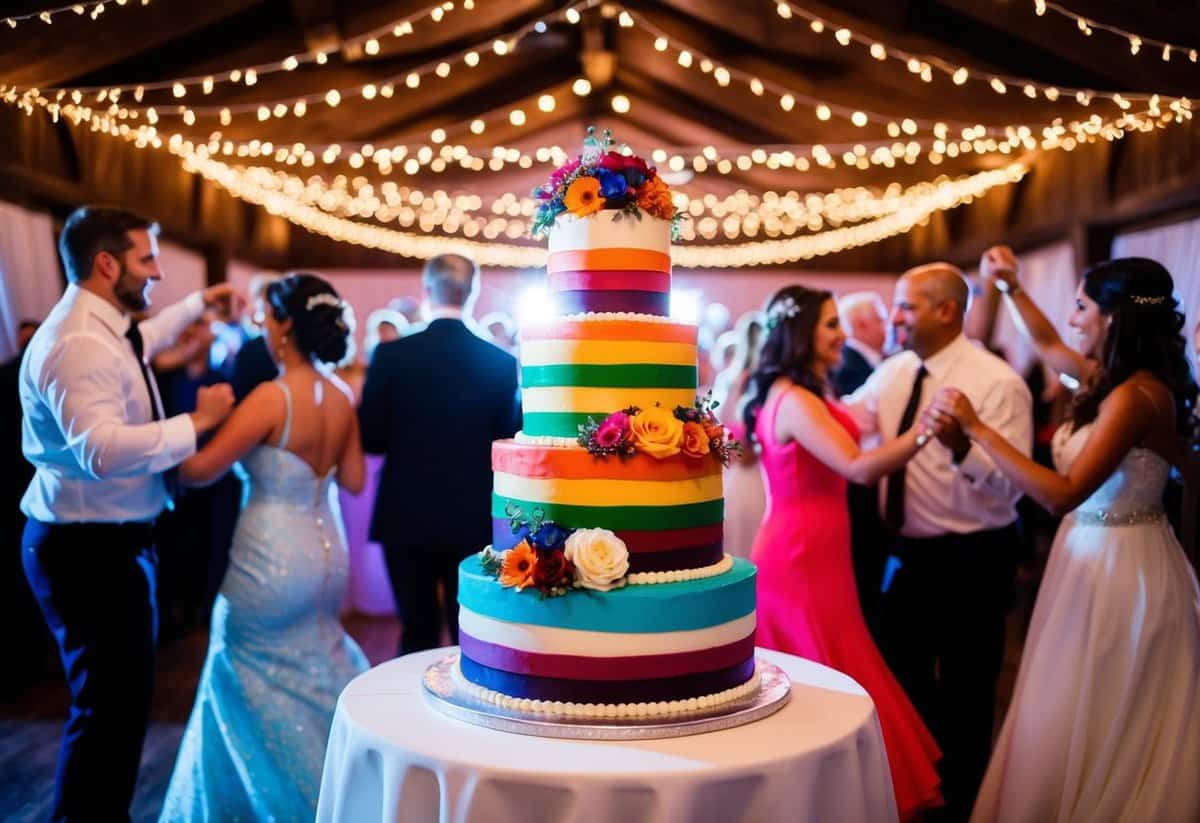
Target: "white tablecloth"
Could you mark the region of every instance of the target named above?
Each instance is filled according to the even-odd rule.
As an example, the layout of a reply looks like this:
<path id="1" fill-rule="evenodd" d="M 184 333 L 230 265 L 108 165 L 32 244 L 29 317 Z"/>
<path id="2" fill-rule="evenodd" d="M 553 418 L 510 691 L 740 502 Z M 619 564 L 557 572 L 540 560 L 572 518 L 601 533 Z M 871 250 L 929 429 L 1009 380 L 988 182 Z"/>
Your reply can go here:
<path id="1" fill-rule="evenodd" d="M 580 741 L 533 737 L 485 729 L 446 717 L 428 705 L 421 691 L 421 677 L 427 665 L 456 650 L 452 648 L 417 653 L 385 663 L 353 680 L 339 698 L 328 746 L 317 813 L 317 823 L 573 823 L 704 823 L 808 821 L 815 823 L 888 823 L 898 819 L 882 736 L 872 701 L 857 683 L 839 672 L 800 658 L 759 649 L 758 654 L 782 667 L 792 679 L 792 699 L 780 712 L 752 724 L 700 735 L 645 741 Z"/>

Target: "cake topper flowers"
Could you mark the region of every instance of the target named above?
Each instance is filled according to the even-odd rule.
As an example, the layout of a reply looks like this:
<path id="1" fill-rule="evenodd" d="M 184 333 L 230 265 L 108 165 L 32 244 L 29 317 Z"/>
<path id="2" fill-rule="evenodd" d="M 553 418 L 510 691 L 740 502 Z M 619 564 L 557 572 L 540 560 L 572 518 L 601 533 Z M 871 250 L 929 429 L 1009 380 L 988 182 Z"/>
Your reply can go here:
<path id="1" fill-rule="evenodd" d="M 621 150 L 615 149 L 610 130 L 606 128 L 600 138 L 593 127 L 589 127 L 581 155 L 553 171 L 546 184 L 535 189 L 533 194 L 540 202 L 533 221 L 532 231 L 535 238 L 547 232 L 559 215 L 565 212 L 581 218 L 602 210 L 615 210 L 614 220 L 629 218 L 640 220 L 643 213 L 672 222 L 672 237 L 677 237 L 679 223 L 684 217 L 675 207 L 670 190 L 655 168 L 630 152 L 626 146 Z"/>

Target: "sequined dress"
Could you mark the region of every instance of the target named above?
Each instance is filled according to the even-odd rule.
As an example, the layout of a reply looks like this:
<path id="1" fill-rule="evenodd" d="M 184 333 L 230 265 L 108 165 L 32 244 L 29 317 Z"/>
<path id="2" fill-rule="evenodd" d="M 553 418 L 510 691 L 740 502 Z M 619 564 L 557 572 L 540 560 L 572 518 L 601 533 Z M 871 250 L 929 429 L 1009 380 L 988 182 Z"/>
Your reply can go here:
<path id="1" fill-rule="evenodd" d="M 287 400 L 287 417 L 279 446 L 259 445 L 240 461 L 248 486 L 231 549 L 230 564 L 213 610 L 208 650 L 193 709 L 180 748 L 160 819 L 166 821 L 300 821 L 314 818 L 327 738 L 338 695 L 350 679 L 367 669 L 365 656 L 340 625 L 337 612 L 347 585 L 348 555 L 331 471 L 321 478 L 297 455 L 286 450 L 293 406 L 286 386 L 277 381 Z"/>
<path id="2" fill-rule="evenodd" d="M 1094 494 L 1062 522 L 1038 594 L 1012 700 L 971 819 L 972 823 L 1091 823 L 1095 821 L 1190 823 L 1200 820 L 1200 594 L 1195 576 L 1160 506 L 1170 467 L 1156 452 L 1135 447 Z M 1053 453 L 1058 470 L 1066 470 L 1082 451 L 1090 425 L 1071 432 L 1064 425 L 1053 439 Z"/>

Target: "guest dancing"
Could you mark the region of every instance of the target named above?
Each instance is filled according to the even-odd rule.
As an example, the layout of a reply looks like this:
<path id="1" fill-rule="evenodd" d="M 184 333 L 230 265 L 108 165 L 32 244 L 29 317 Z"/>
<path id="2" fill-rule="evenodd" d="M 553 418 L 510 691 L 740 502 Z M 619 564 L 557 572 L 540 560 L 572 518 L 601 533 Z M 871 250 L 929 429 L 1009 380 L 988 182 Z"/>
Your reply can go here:
<path id="1" fill-rule="evenodd" d="M 131 322 L 131 315 L 149 308 L 151 290 L 164 276 L 158 261 L 157 223 L 124 210 L 84 205 L 67 217 L 58 246 L 70 285 L 31 340 L 20 370 L 24 454 L 36 471 L 20 505 L 27 518 L 21 552 L 27 579 L 57 644 L 72 701 L 59 754 L 51 814 L 53 820 L 123 820 L 129 818 L 153 691 L 157 626 L 155 599 L 157 557 L 152 538 L 153 522 L 167 504 L 173 484 L 166 478 L 170 470 L 195 451 L 197 437 L 221 424 L 232 407 L 234 395 L 227 384 L 199 389 L 195 411 L 166 418 L 148 361 L 209 308 L 230 318 L 239 299 L 227 284 L 210 287 L 164 309 L 144 323 Z"/>
<path id="2" fill-rule="evenodd" d="M 946 755 L 940 765 L 946 802 L 943 818 L 966 819 L 988 762 L 994 725 L 995 687 L 1003 661 L 1006 615 L 1012 599 L 1020 537 L 1015 527 L 1018 490 L 952 421 L 938 432 L 939 444 L 932 444 L 884 481 L 883 519 L 896 539 L 899 565 L 882 597 L 879 627 L 881 648 L 889 664 L 933 732 Z M 948 263 L 932 263 L 907 271 L 896 284 L 891 321 L 896 337 L 907 350 L 887 359 L 846 402 L 865 435 L 879 435 L 885 443 L 901 435 L 916 421 L 916 410 L 942 386 L 954 386 L 972 399 L 985 420 L 1028 455 L 1032 446 L 1032 400 L 1025 382 L 1006 362 L 967 340 L 962 330 L 970 292 L 961 271 Z"/>
<path id="3" fill-rule="evenodd" d="M 268 349 L 282 376 L 259 385 L 244 399 L 210 443 L 181 465 L 181 479 L 194 486 L 212 483 L 240 460 L 247 476 L 248 496 L 238 521 L 226 577 L 213 610 L 209 647 L 195 701 L 164 803 L 161 820 L 312 820 L 315 812 L 327 738 L 337 698 L 350 679 L 367 669 L 366 658 L 337 621 L 348 575 L 348 557 L 333 481 L 352 492 L 361 490 L 366 476 L 355 409 L 348 387 L 317 368 L 317 363 L 334 364 L 347 355 L 350 332 L 343 303 L 330 285 L 312 274 L 296 273 L 270 285 L 265 292 L 265 312 L 259 317 Z"/>
<path id="4" fill-rule="evenodd" d="M 920 451 L 929 434 L 915 426 L 876 450 L 859 451 L 857 426 L 843 407 L 828 396 L 827 373 L 839 363 L 844 338 L 832 294 L 792 285 L 775 294 L 767 306 L 767 336 L 748 386 L 744 417 L 747 431 L 760 446 L 768 493 L 767 512 L 750 557 L 757 564 L 758 640 L 760 645 L 812 659 L 850 675 L 866 688 L 878 711 L 901 819 L 907 820 L 941 801 L 936 767 L 941 752 L 872 641 L 859 606 L 850 552 L 850 525 L 846 497 L 846 480 L 869 483 L 896 470 Z"/>
<path id="5" fill-rule="evenodd" d="M 1081 352 L 1069 348 L 1018 283 L 1016 260 L 1006 247 L 987 251 L 980 272 L 999 286 L 1046 364 L 1082 381 L 1068 420 L 1054 436 L 1055 471 L 1035 463 L 979 418 L 968 398 L 954 390 L 941 391 L 927 417 L 932 421 L 957 420 L 963 430 L 1023 492 L 1052 512 L 1067 514 L 1056 537 L 1038 595 L 1011 704 L 971 818 L 974 823 L 1027 823 L 1105 821 L 1200 821 L 1200 588 L 1162 510 L 1162 495 L 1171 464 L 1181 459 L 1198 393 L 1186 361 L 1182 314 L 1178 311 L 1170 275 L 1158 262 L 1140 258 L 1117 259 L 1086 271 L 1069 320 Z"/>

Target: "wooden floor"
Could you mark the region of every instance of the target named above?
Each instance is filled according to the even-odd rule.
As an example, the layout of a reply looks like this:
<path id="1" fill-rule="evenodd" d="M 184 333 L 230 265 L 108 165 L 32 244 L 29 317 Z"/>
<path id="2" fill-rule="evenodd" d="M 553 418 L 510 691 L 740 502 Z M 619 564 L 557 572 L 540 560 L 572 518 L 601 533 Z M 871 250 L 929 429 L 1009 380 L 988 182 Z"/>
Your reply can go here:
<path id="1" fill-rule="evenodd" d="M 33 823 L 48 820 L 59 740 L 69 698 L 62 678 L 49 678 L 0 705 L 0 819 L 6 823 Z M 145 744 L 131 818 L 136 823 L 157 820 L 186 721 L 191 710 L 207 646 L 207 629 L 192 632 L 159 651 L 151 724 Z M 401 627 L 395 618 L 376 618 L 354 615 L 344 621 L 347 629 L 363 649 L 373 666 L 395 656 Z"/>
<path id="2" fill-rule="evenodd" d="M 60 678 L 49 678 L 10 700 L 0 704 L 0 819 L 8 823 L 31 823 L 48 819 L 59 738 L 67 704 L 67 692 Z M 146 742 L 131 816 L 134 823 L 156 822 L 182 735 L 191 708 L 206 650 L 207 630 L 196 630 L 160 650 L 151 725 Z M 395 657 L 401 627 L 394 618 L 373 618 L 355 615 L 344 620 L 348 632 L 356 639 L 373 665 Z M 1010 615 L 1006 660 L 998 688 L 997 718 L 1002 718 L 1012 691 L 1031 593 L 1026 586 L 1018 586 L 1023 595 Z"/>

